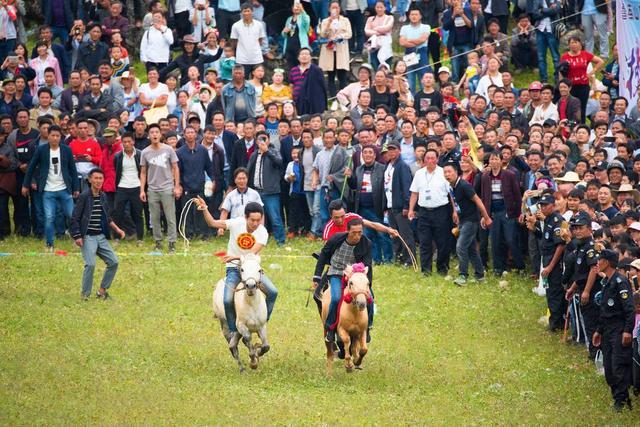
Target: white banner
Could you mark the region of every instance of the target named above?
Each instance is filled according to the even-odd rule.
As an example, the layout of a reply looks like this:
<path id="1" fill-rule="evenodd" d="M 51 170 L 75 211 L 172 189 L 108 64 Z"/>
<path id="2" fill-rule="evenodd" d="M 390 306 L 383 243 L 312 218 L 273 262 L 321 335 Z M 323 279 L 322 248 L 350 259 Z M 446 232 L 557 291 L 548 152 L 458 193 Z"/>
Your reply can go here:
<path id="1" fill-rule="evenodd" d="M 616 7 L 617 44 L 619 56 L 619 90 L 620 96 L 624 96 L 629 102 L 629 110 L 636 105 L 640 88 L 640 0 L 617 0 Z"/>

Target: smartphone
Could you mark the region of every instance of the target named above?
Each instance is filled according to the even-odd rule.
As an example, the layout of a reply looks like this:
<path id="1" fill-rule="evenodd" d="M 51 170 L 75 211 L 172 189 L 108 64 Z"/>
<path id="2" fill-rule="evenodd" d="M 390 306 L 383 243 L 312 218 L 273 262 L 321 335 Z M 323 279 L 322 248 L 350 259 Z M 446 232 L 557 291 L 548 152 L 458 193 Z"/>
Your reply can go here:
<path id="1" fill-rule="evenodd" d="M 470 149 L 469 147 L 462 147 L 462 156 L 467 156 L 469 155 Z"/>
<path id="2" fill-rule="evenodd" d="M 607 143 L 615 143 L 615 136 L 605 136 L 604 138 L 604 142 Z"/>
<path id="3" fill-rule="evenodd" d="M 14 56 L 9 56 L 7 57 L 9 62 L 12 63 L 18 63 L 19 61 L 19 56 L 13 55 Z"/>

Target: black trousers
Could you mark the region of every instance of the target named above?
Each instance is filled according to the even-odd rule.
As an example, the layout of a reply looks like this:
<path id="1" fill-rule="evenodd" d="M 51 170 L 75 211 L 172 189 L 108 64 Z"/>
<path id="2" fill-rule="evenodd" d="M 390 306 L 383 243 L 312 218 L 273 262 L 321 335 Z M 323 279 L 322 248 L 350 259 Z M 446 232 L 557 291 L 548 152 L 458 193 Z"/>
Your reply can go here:
<path id="1" fill-rule="evenodd" d="M 17 233 L 24 237 L 30 235 L 32 227 L 31 224 L 31 213 L 29 199 L 30 198 L 22 196 L 21 189 L 24 177 L 24 173 L 18 170 L 16 172 L 17 190 L 16 196 L 13 196 L 14 210 L 13 214 L 14 226 Z"/>
<path id="2" fill-rule="evenodd" d="M 512 62 L 516 69 L 535 68 L 538 66 L 538 62 L 534 47 L 528 44 L 516 44 L 511 47 L 512 58 Z"/>
<path id="3" fill-rule="evenodd" d="M 407 217 L 402 215 L 402 209 L 390 209 L 388 215 L 389 223 L 392 228 L 398 231 L 399 234 L 409 247 L 415 258 L 416 252 L 416 246 L 413 229 L 411 228 L 411 224 Z M 397 260 L 403 264 L 407 264 L 411 263 L 411 258 L 407 249 L 402 243 L 399 238 L 392 239 L 394 255 Z"/>
<path id="4" fill-rule="evenodd" d="M 114 207 L 114 217 L 117 224 L 124 229 L 127 235 L 132 235 L 134 231 L 138 240 L 143 240 L 144 236 L 144 226 L 142 214 L 143 210 L 143 205 L 140 199 L 140 187 L 133 188 L 118 188 L 115 194 Z M 129 213 L 127 216 L 127 205 L 129 209 Z"/>
<path id="5" fill-rule="evenodd" d="M 240 20 L 240 15 L 239 11 L 235 12 L 231 12 L 223 9 L 218 9 L 216 13 L 216 18 L 217 28 L 219 32 L 219 39 L 228 39 L 231 32 L 231 28 L 234 23 Z"/>
<path id="6" fill-rule="evenodd" d="M 451 205 L 449 204 L 433 209 L 419 208 L 418 217 L 418 233 L 420 241 L 421 272 L 426 273 L 431 273 L 432 269 L 433 247 L 434 241 L 437 251 L 437 272 L 444 275 L 448 272 L 451 249 L 451 238 L 452 220 Z"/>
<path id="7" fill-rule="evenodd" d="M 287 219 L 288 231 L 294 233 L 300 233 L 310 230 L 311 222 L 308 210 L 307 200 L 305 194 L 291 193 L 288 198 L 288 212 Z"/>
<path id="8" fill-rule="evenodd" d="M 571 94 L 580 100 L 581 104 L 581 123 L 585 123 L 586 109 L 587 103 L 589 99 L 590 85 L 573 85 L 571 89 Z"/>
<path id="9" fill-rule="evenodd" d="M 192 30 L 191 22 L 189 20 L 189 11 L 183 11 L 185 12 L 176 13 L 174 16 L 175 23 L 177 36 L 177 40 L 173 41 L 175 45 L 181 45 L 182 40 L 185 35 L 191 34 Z"/>
<path id="10" fill-rule="evenodd" d="M 625 324 L 621 321 L 611 321 L 604 320 L 602 332 L 601 348 L 603 355 L 605 378 L 611 389 L 612 396 L 615 401 L 620 402 L 626 401 L 629 397 L 628 389 L 632 382 L 632 346 L 622 346 L 622 335 Z"/>
<path id="11" fill-rule="evenodd" d="M 592 338 L 597 328 L 600 317 L 600 308 L 594 303 L 593 297 L 597 292 L 599 290 L 592 289 L 589 302 L 585 305 L 578 304 L 581 316 L 584 323 L 585 334 L 589 342 L 589 354 L 591 358 L 594 358 L 596 353 L 599 348 L 593 345 Z M 584 285 L 578 287 L 583 289 Z"/>
<path id="12" fill-rule="evenodd" d="M 549 328 L 552 330 L 562 330 L 564 327 L 564 317 L 566 313 L 567 303 L 565 299 L 565 291 L 562 285 L 562 262 L 560 261 L 555 266 L 547 278 L 548 280 L 548 287 L 546 290 L 546 296 L 549 312 L 550 310 Z M 553 258 L 553 254 L 549 255 L 544 255 L 542 259 L 544 267 L 548 266 Z"/>
<path id="13" fill-rule="evenodd" d="M 166 67 L 169 64 L 167 63 L 166 63 L 146 62 L 145 63 L 145 68 L 147 72 L 151 69 L 154 68 L 158 70 L 159 71 Z"/>
<path id="14" fill-rule="evenodd" d="M 434 72 L 437 77 L 438 71 L 441 65 L 439 62 L 440 60 L 440 51 L 441 43 L 439 34 L 435 32 L 430 32 L 428 40 L 428 51 L 430 56 L 431 56 Z"/>
<path id="15" fill-rule="evenodd" d="M 189 208 L 188 212 L 185 213 L 185 233 L 188 238 L 198 235 L 203 235 L 207 227 L 202 212 L 198 211 L 195 205 L 193 203 Z M 204 193 L 200 192 L 192 192 L 184 191 L 179 200 L 179 209 L 176 209 L 176 223 L 179 227 L 179 220 L 182 216 L 182 213 L 186 203 L 191 199 L 199 196 L 204 199 Z"/>
<path id="16" fill-rule="evenodd" d="M 2 239 L 6 236 L 10 234 L 11 230 L 10 218 L 9 211 L 9 198 L 11 197 L 9 193 L 4 192 L 4 190 L 0 190 L 0 239 Z"/>

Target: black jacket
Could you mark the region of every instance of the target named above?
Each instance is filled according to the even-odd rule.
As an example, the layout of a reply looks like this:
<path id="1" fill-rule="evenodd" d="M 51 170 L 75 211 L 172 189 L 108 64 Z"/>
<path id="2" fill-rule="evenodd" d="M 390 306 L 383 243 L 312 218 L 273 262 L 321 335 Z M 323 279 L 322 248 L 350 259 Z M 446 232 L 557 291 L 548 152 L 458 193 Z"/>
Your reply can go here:
<path id="1" fill-rule="evenodd" d="M 109 59 L 109 47 L 104 42 L 100 41 L 94 43 L 91 41 L 86 41 L 81 44 L 78 50 L 77 61 L 74 69 L 79 70 L 85 67 L 88 69 L 91 74 L 97 74 L 98 70 L 99 62 L 104 59 L 104 60 Z"/>
<path id="2" fill-rule="evenodd" d="M 106 125 L 109 119 L 113 114 L 112 109 L 113 99 L 109 94 L 102 93 L 98 99 L 94 100 L 90 92 L 83 96 L 80 100 L 76 117 L 79 118 L 94 119 L 98 121 L 102 129 L 106 128 Z"/>
<path id="3" fill-rule="evenodd" d="M 240 167 L 247 167 L 249 159 L 247 156 L 247 151 L 244 139 L 239 139 L 234 142 L 233 147 L 231 151 L 230 170 L 232 175 L 235 170 Z M 254 146 L 253 151 L 257 150 L 257 146 L 254 137 Z M 226 143 L 225 148 L 226 150 Z"/>
<path id="4" fill-rule="evenodd" d="M 282 179 L 282 170 L 283 164 L 280 152 L 270 145 L 268 150 L 260 157 L 262 177 L 262 188 L 260 191 L 267 195 L 276 194 L 281 194 L 280 180 Z M 247 167 L 249 171 L 249 186 L 257 190 L 254 186 L 254 180 L 256 167 L 259 151 L 257 147 L 256 147 L 249 160 Z"/>
<path id="5" fill-rule="evenodd" d="M 70 233 L 75 240 L 86 235 L 90 220 L 93 208 L 93 196 L 92 191 L 90 188 L 79 195 L 74 208 L 71 221 Z M 102 191 L 100 195 L 103 212 L 102 213 L 102 222 L 103 234 L 107 235 L 108 233 L 107 227 L 109 223 L 113 221 L 106 194 Z"/>
<path id="6" fill-rule="evenodd" d="M 122 177 L 123 161 L 124 151 L 122 150 L 114 155 L 114 164 L 116 175 L 115 180 L 116 186 L 116 190 Z M 138 176 L 140 176 L 140 162 L 141 150 L 135 149 L 134 157 L 138 173 Z"/>
<path id="7" fill-rule="evenodd" d="M 208 55 L 199 53 L 198 49 L 194 49 L 193 54 L 188 56 L 185 52 L 178 56 L 160 71 L 160 78 L 163 82 L 170 72 L 178 68 L 180 72 L 180 86 L 185 85 L 188 81 L 188 68 L 193 65 L 197 66 L 201 76 L 204 76 L 204 64 L 214 62 L 221 57 L 223 50 L 219 49 L 217 55 Z"/>
<path id="8" fill-rule="evenodd" d="M 338 233 L 331 237 L 325 244 L 321 251 L 317 261 L 313 279 L 320 282 L 325 266 L 330 265 L 331 259 L 336 250 L 344 243 L 349 233 Z M 356 263 L 363 262 L 368 268 L 367 276 L 371 285 L 372 281 L 372 267 L 371 244 L 369 240 L 366 236 L 362 235 L 360 242 L 354 247 L 354 256 Z"/>
<path id="9" fill-rule="evenodd" d="M 412 181 L 412 176 L 410 167 L 399 157 L 393 165 L 394 169 L 392 181 L 392 209 L 409 209 L 409 203 L 411 192 L 409 191 Z"/>
<path id="10" fill-rule="evenodd" d="M 71 88 L 67 88 L 61 92 L 60 97 L 59 109 L 63 112 L 68 114 L 73 115 L 79 110 L 80 106 L 80 101 L 85 94 L 85 92 L 74 92 Z M 77 110 L 74 110 L 73 101 L 73 97 L 74 93 L 77 96 L 78 100 Z"/>
<path id="11" fill-rule="evenodd" d="M 386 209 L 386 200 L 384 188 L 384 174 L 386 166 L 378 162 L 374 162 L 370 171 L 370 177 L 372 189 L 373 209 L 376 215 L 381 219 L 383 218 L 385 207 Z M 363 164 L 356 168 L 354 172 L 348 180 L 349 187 L 354 191 L 355 207 L 355 212 L 360 213 L 361 192 L 360 191 L 363 181 L 365 169 L 365 165 Z"/>

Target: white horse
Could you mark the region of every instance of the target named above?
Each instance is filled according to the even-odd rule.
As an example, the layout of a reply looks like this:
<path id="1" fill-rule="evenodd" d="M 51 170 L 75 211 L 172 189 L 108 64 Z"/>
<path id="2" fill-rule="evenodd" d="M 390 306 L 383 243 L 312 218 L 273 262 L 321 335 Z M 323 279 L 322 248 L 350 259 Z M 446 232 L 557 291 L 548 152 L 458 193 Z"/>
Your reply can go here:
<path id="1" fill-rule="evenodd" d="M 214 314 L 220 321 L 223 334 L 228 343 L 230 351 L 240 368 L 240 373 L 245 370 L 239 355 L 238 346 L 240 337 L 249 350 L 250 362 L 250 367 L 255 370 L 258 366 L 259 358 L 271 349 L 267 339 L 266 325 L 267 321 L 267 307 L 264 293 L 260 290 L 262 273 L 259 255 L 249 254 L 240 258 L 238 267 L 240 271 L 241 280 L 234 292 L 234 303 L 236 315 L 236 324 L 237 332 L 233 333 L 229 330 L 224 307 L 224 292 L 226 284 L 224 278 L 218 282 L 213 294 L 213 308 Z M 257 333 L 262 343 L 251 346 L 252 333 Z"/>

